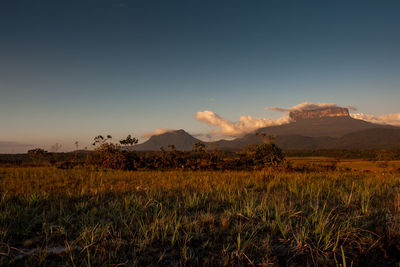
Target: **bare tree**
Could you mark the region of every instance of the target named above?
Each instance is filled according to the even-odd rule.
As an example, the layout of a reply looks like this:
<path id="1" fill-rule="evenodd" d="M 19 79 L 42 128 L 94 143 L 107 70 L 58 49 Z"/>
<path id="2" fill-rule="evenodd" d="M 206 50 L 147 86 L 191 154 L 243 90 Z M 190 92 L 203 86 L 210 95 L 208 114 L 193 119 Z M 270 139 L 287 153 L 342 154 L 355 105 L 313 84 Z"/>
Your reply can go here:
<path id="1" fill-rule="evenodd" d="M 52 146 L 51 147 L 50 151 L 53 152 L 57 152 L 61 149 L 62 145 L 58 143 L 57 143 Z"/>

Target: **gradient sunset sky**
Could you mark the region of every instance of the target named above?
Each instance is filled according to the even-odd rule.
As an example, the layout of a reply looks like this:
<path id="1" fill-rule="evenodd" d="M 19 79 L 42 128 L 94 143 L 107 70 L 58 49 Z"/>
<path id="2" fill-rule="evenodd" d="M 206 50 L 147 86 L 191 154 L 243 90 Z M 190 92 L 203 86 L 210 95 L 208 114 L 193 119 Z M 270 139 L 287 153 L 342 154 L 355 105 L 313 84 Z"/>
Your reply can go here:
<path id="1" fill-rule="evenodd" d="M 264 109 L 271 106 L 290 107 L 303 102 L 324 103 L 335 103 L 340 106 L 356 106 L 357 112 L 375 116 L 400 113 L 400 1 L 278 1 L 192 0 L 172 1 L 168 0 L 152 1 L 95 0 L 63 1 L 3 0 L 0 5 L 0 142 L 17 142 L 47 148 L 57 142 L 62 144 L 64 150 L 72 149 L 76 140 L 84 147 L 98 134 L 110 134 L 117 140 L 129 134 L 139 137 L 158 128 L 184 129 L 193 134 L 205 134 L 212 131 L 209 125 L 195 119 L 196 112 L 208 110 L 234 122 L 244 115 L 260 118 L 279 118 L 281 113 Z"/>

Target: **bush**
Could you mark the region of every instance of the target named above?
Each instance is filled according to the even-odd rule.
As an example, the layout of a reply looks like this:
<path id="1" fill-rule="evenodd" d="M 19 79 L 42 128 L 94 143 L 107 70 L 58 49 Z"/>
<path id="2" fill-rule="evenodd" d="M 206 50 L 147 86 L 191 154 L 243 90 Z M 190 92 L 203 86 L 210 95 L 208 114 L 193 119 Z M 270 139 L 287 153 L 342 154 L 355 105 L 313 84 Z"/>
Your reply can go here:
<path id="1" fill-rule="evenodd" d="M 276 167 L 282 164 L 283 163 L 285 158 L 282 149 L 278 147 L 275 143 L 271 143 L 269 144 L 263 143 L 265 144 L 258 145 L 256 149 L 255 155 L 256 163 L 265 167 Z"/>
<path id="2" fill-rule="evenodd" d="M 104 143 L 99 146 L 99 147 L 95 149 L 95 153 L 94 154 L 96 165 L 100 165 L 100 166 L 105 168 L 120 169 L 124 169 L 125 167 L 127 162 L 126 158 L 119 145 L 111 143 Z"/>

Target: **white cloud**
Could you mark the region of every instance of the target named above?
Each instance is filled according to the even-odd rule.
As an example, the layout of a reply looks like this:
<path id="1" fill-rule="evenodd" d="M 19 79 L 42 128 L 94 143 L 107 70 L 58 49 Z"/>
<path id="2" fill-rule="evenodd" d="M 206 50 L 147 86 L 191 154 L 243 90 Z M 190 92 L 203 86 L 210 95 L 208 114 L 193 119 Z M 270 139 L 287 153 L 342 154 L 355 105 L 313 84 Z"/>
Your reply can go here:
<path id="1" fill-rule="evenodd" d="M 159 128 L 153 131 L 147 132 L 142 135 L 142 138 L 149 138 L 156 135 L 160 135 L 164 133 L 174 131 L 173 129 L 165 129 Z"/>
<path id="2" fill-rule="evenodd" d="M 299 111 L 312 110 L 328 108 L 335 107 L 339 107 L 337 104 L 333 103 L 316 103 L 308 102 L 304 102 L 297 105 L 293 106 L 289 108 L 271 107 L 266 107 L 265 110 L 271 110 L 275 111 L 284 112 Z M 353 106 L 348 106 L 345 108 L 348 108 L 350 110 L 358 110 Z"/>
<path id="3" fill-rule="evenodd" d="M 245 116 L 240 116 L 239 121 L 233 122 L 220 116 L 212 111 L 205 110 L 203 111 L 197 112 L 194 116 L 197 120 L 218 128 L 212 133 L 216 134 L 220 134 L 225 136 L 234 137 L 241 136 L 245 134 L 253 132 L 258 129 L 269 126 L 278 125 L 284 124 L 289 122 L 289 117 L 286 116 L 281 118 L 276 119 L 262 118 L 255 118 L 249 115 Z"/>
<path id="4" fill-rule="evenodd" d="M 381 124 L 387 124 L 391 125 L 400 126 L 400 113 L 386 114 L 378 116 L 373 115 L 369 114 L 359 113 L 354 113 L 350 114 L 350 116 L 356 119 L 359 119 L 374 123 Z"/>

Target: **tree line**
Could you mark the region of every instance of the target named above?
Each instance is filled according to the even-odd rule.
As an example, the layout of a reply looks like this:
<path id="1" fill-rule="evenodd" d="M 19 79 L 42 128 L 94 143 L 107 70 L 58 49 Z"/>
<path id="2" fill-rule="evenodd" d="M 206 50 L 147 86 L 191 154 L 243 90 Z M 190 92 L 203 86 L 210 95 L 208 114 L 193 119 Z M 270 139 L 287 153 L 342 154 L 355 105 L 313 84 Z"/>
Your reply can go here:
<path id="1" fill-rule="evenodd" d="M 241 152 L 228 152 L 217 148 L 213 149 L 206 148 L 205 144 L 201 142 L 195 143 L 191 151 L 178 150 L 173 143 L 165 148 L 161 146 L 160 151 L 154 151 L 140 152 L 133 149 L 138 140 L 130 135 L 118 142 L 113 142 L 111 135 L 104 136 L 99 134 L 94 139 L 92 144 L 94 148 L 93 152 L 88 150 L 65 153 L 60 153 L 48 152 L 40 148 L 29 150 L 27 154 L 23 158 L 23 160 L 30 160 L 31 164 L 36 166 L 53 165 L 57 167 L 66 169 L 75 167 L 92 166 L 100 168 L 105 168 L 125 170 L 166 170 L 170 169 L 193 170 L 241 170 L 258 169 L 274 167 L 281 167 L 285 162 L 285 156 L 283 150 L 276 145 L 272 137 L 268 137 L 264 135 L 259 136 L 265 141 L 261 144 L 256 144 L 245 147 Z"/>
<path id="2" fill-rule="evenodd" d="M 112 142 L 111 136 L 104 137 L 100 135 L 95 138 L 93 144 L 95 148 L 88 158 L 86 162 L 89 165 L 106 168 L 118 169 L 137 170 L 175 169 L 192 170 L 226 170 L 259 169 L 267 167 L 280 167 L 285 161 L 285 157 L 281 148 L 279 148 L 271 138 L 259 145 L 253 145 L 246 147 L 242 152 L 228 152 L 218 149 L 207 149 L 204 143 L 200 142 L 195 143 L 192 150 L 188 151 L 178 150 L 173 143 L 166 148 L 161 147 L 160 151 L 144 152 L 135 152 L 132 148 L 139 141 L 129 135 L 126 139 L 121 140 L 117 143 Z"/>
<path id="3" fill-rule="evenodd" d="M 139 140 L 129 135 L 124 139 L 114 143 L 110 135 L 104 136 L 98 135 L 93 140 L 94 151 L 84 150 L 78 150 L 66 153 L 58 152 L 49 152 L 40 148 L 30 150 L 25 154 L 10 155 L 4 154 L 0 156 L 0 164 L 15 166 L 54 166 L 67 169 L 77 167 L 90 166 L 126 170 L 158 170 L 171 169 L 194 170 L 246 170 L 268 168 L 286 168 L 290 167 L 286 157 L 322 156 L 334 158 L 338 160 L 352 158 L 380 161 L 400 160 L 400 149 L 386 150 L 356 150 L 334 149 L 302 150 L 283 150 L 277 146 L 273 137 L 262 134 L 257 134 L 262 140 L 261 144 L 250 145 L 239 151 L 226 151 L 216 148 L 212 149 L 208 148 L 201 142 L 197 142 L 190 151 L 178 150 L 173 144 L 160 148 L 160 151 L 149 151 L 145 152 L 132 150 Z"/>

